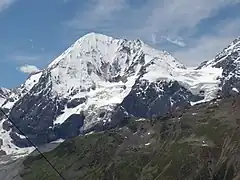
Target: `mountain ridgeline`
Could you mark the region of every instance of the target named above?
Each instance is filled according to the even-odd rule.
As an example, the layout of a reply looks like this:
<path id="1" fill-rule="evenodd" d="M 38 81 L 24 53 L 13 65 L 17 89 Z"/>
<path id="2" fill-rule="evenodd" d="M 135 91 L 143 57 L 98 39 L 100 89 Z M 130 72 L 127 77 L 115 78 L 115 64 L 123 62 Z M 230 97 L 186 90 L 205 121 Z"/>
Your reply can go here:
<path id="1" fill-rule="evenodd" d="M 114 128 L 126 123 L 126 119 L 133 118 L 143 118 L 150 119 L 167 115 L 177 111 L 181 111 L 195 104 L 207 102 L 219 97 L 226 97 L 230 95 L 236 95 L 240 89 L 239 65 L 240 39 L 238 38 L 212 60 L 204 63 L 195 69 L 191 69 L 187 68 L 168 53 L 164 51 L 160 51 L 152 48 L 140 40 L 136 40 L 132 41 L 123 39 L 115 39 L 105 35 L 94 33 L 90 33 L 82 37 L 43 70 L 31 75 L 19 88 L 9 91 L 7 96 L 2 96 L 0 90 L 0 97 L 4 97 L 1 107 L 7 112 L 9 116 L 14 122 L 27 136 L 32 141 L 37 145 L 41 145 L 61 139 L 67 139 L 88 133 L 92 131 L 97 132 Z M 30 146 L 29 142 L 26 139 L 6 118 L 0 116 L 1 120 L 2 138 L 3 136 L 1 149 L 9 154 Z M 9 151 L 9 147 L 16 147 L 14 151 Z"/>

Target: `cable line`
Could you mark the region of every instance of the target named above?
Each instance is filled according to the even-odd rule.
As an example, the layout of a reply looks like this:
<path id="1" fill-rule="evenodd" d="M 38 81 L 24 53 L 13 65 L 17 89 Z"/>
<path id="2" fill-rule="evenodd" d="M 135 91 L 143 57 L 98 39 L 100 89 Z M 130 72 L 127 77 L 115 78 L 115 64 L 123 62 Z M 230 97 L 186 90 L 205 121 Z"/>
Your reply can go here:
<path id="1" fill-rule="evenodd" d="M 64 177 L 54 166 L 46 157 L 38 148 L 25 134 L 13 121 L 4 111 L 1 107 L 0 110 L 5 117 L 12 123 L 12 125 L 16 127 L 16 128 L 27 140 L 35 149 L 45 160 L 52 168 L 61 178 L 63 180 L 67 180 Z"/>

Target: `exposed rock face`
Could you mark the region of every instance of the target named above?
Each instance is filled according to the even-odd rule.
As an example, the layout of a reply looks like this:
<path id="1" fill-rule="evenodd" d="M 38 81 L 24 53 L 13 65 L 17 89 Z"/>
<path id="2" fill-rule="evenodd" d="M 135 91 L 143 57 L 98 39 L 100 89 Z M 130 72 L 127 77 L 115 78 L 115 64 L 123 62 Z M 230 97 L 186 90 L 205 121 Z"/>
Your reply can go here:
<path id="1" fill-rule="evenodd" d="M 226 48 L 213 59 L 214 60 L 204 62 L 203 64 L 199 66 L 199 70 L 203 67 L 214 67 L 223 69 L 222 73 L 221 82 L 220 86 L 222 87 L 222 95 L 225 96 L 239 94 L 240 88 L 240 37 L 238 37 Z"/>
<path id="2" fill-rule="evenodd" d="M 91 179 L 108 180 L 117 179 L 122 180 L 129 179 L 133 180 L 162 179 L 177 180 L 181 179 L 196 180 L 204 179 L 205 180 L 234 180 L 239 178 L 240 174 L 240 138 L 239 120 L 240 112 L 240 96 L 224 98 L 221 102 L 217 100 L 193 106 L 179 115 L 172 117 L 164 117 L 164 119 L 144 120 L 139 119 L 133 120 L 129 120 L 125 126 L 98 133 L 91 134 L 66 141 L 47 155 L 49 159 L 57 169 L 61 169 L 62 175 L 67 179 Z M 58 180 L 59 176 L 49 168 L 38 168 L 46 165 L 45 159 L 37 157 L 28 157 L 24 162 L 25 167 L 21 173 L 24 180 L 39 179 L 47 179 Z"/>
<path id="3" fill-rule="evenodd" d="M 113 127 L 119 124 L 123 120 L 115 115 L 121 112 L 113 112 L 122 106 L 124 110 L 122 117 L 126 114 L 130 114 L 134 116 L 150 117 L 154 115 L 165 114 L 168 110 L 182 106 L 189 105 L 191 93 L 177 83 L 173 86 L 171 82 L 160 81 L 156 83 L 145 76 L 153 72 L 151 68 L 155 68 L 155 72 L 160 71 L 166 75 L 172 76 L 172 71 L 177 70 L 185 70 L 185 67 L 174 59 L 170 54 L 152 49 L 139 40 L 134 41 L 130 41 L 112 38 L 104 35 L 91 33 L 81 38 L 71 47 L 49 65 L 47 69 L 31 75 L 24 85 L 21 86 L 19 92 L 21 92 L 18 100 L 14 104 L 9 113 L 10 117 L 14 122 L 35 144 L 39 145 L 53 141 L 62 138 L 70 138 L 89 131 L 90 130 L 99 130 Z M 19 136 L 20 132 L 7 121 L 3 124 L 4 130 L 11 131 L 10 136 L 15 144 L 20 147 L 24 147 L 29 145 L 26 139 Z M 139 91 L 143 93 L 143 85 L 139 86 L 144 82 L 146 91 L 144 97 L 138 95 Z M 131 107 L 131 99 L 139 103 L 139 107 Z M 175 92 L 181 92 L 178 96 Z M 161 87 L 164 92 L 160 92 Z"/>
<path id="4" fill-rule="evenodd" d="M 168 53 L 164 51 L 159 51 L 150 47 L 139 40 L 130 41 L 121 39 L 116 39 L 101 34 L 91 33 L 81 38 L 50 64 L 47 68 L 32 75 L 26 80 L 26 82 L 13 91 L 1 107 L 6 110 L 10 117 L 19 127 L 35 144 L 39 145 L 60 139 L 65 139 L 69 138 L 92 131 L 99 131 L 115 127 L 124 122 L 128 117 L 149 118 L 157 116 L 161 116 L 189 106 L 194 103 L 208 101 L 216 97 L 220 89 L 224 94 L 231 93 L 238 87 L 237 75 L 238 71 L 233 71 L 237 66 L 232 67 L 231 62 L 239 60 L 236 53 L 220 62 L 214 63 L 206 63 L 202 65 L 196 70 L 188 69 Z M 22 134 L 5 119 L 4 119 L 1 125 L 3 129 L 4 136 L 8 137 L 13 140 L 13 144 L 19 147 L 26 147 L 30 145 Z M 223 74 L 230 74 L 236 74 L 229 79 Z M 10 143 L 12 141 L 4 141 L 2 146 L 7 147 L 6 143 Z M 219 67 L 224 67 L 222 71 Z M 235 42 L 234 46 L 239 43 Z M 232 89 L 228 89 L 231 85 Z"/>
<path id="5" fill-rule="evenodd" d="M 2 105 L 6 100 L 10 94 L 11 91 L 8 89 L 4 88 L 0 88 L 0 108 Z"/>
<path id="6" fill-rule="evenodd" d="M 191 104 L 189 103 L 193 100 L 195 101 L 203 99 L 203 98 L 199 96 L 195 96 L 188 90 L 180 85 L 177 81 L 167 82 L 162 81 L 156 82 L 151 82 L 142 80 L 136 83 L 133 87 L 130 93 L 126 97 L 120 105 L 125 109 L 127 113 L 135 117 L 144 118 L 150 118 L 156 116 L 162 116 L 166 114 L 170 113 L 180 108 L 185 108 Z"/>

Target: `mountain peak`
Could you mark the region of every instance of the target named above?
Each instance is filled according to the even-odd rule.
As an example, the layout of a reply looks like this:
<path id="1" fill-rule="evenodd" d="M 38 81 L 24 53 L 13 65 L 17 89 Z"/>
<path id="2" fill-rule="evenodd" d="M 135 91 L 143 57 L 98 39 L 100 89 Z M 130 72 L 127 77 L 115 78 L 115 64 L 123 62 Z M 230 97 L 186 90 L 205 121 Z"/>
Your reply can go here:
<path id="1" fill-rule="evenodd" d="M 58 93 L 68 94 L 69 89 L 77 89 L 81 88 L 88 89 L 99 85 L 103 83 L 107 83 L 115 81 L 119 82 L 121 78 L 138 77 L 141 69 L 145 66 L 157 66 L 158 69 L 164 72 L 169 72 L 175 68 L 181 68 L 185 66 L 178 62 L 171 55 L 163 51 L 159 51 L 150 47 L 139 40 L 116 39 L 109 36 L 93 32 L 92 32 L 85 35 L 78 40 L 69 48 L 51 63 L 48 67 L 51 73 L 52 84 Z"/>
<path id="2" fill-rule="evenodd" d="M 88 33 L 81 37 L 76 41 L 76 43 L 87 42 L 96 43 L 96 41 L 109 41 L 113 40 L 113 37 L 109 36 L 99 33 L 93 32 L 89 32 L 91 33 Z"/>
<path id="3" fill-rule="evenodd" d="M 80 38 L 80 39 L 83 38 L 98 38 L 108 37 L 112 38 L 110 36 L 100 33 L 94 32 L 90 32 L 88 33 L 87 33 Z"/>
<path id="4" fill-rule="evenodd" d="M 57 58 L 45 69 L 40 72 L 31 75 L 12 97 L 7 100 L 3 107 L 9 110 L 9 115 L 15 122 L 20 127 L 28 132 L 28 136 L 33 138 L 32 140 L 38 144 L 41 144 L 56 140 L 60 138 L 66 139 L 90 131 L 113 127 L 119 124 L 127 117 L 133 116 L 146 118 L 161 115 L 192 104 L 211 100 L 215 98 L 221 86 L 219 86 L 221 82 L 219 78 L 222 74 L 222 69 L 212 67 L 196 70 L 186 68 L 167 52 L 158 50 L 153 48 L 139 40 L 118 39 L 98 33 L 92 32 L 83 36 Z M 6 136 L 13 139 L 15 144 L 22 148 L 30 145 L 13 129 L 6 130 Z M 2 127 L 9 127 L 6 120 Z M 3 142 L 6 146 L 10 142 Z M 50 136 L 44 138 L 46 134 Z"/>

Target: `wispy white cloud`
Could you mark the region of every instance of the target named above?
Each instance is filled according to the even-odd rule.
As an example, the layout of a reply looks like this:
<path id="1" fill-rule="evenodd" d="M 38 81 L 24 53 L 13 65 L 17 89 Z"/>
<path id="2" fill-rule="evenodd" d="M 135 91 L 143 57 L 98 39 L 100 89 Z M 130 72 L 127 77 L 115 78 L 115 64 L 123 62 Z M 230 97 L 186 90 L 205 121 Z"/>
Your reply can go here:
<path id="1" fill-rule="evenodd" d="M 21 62 L 34 62 L 35 60 L 35 62 L 41 59 L 42 57 L 38 55 L 27 55 L 18 54 L 14 55 L 11 55 L 10 58 L 16 61 Z"/>
<path id="2" fill-rule="evenodd" d="M 153 44 L 156 44 L 157 43 L 156 36 L 153 32 L 152 34 L 152 39 L 151 40 Z"/>
<path id="3" fill-rule="evenodd" d="M 216 25 L 216 29 L 219 29 L 219 31 L 212 35 L 206 35 L 201 37 L 201 38 L 194 40 L 193 41 L 190 47 L 183 49 L 177 51 L 173 53 L 178 59 L 183 59 L 187 64 L 195 66 L 199 64 L 199 62 L 206 60 L 209 60 L 215 57 L 218 53 L 229 45 L 233 40 L 239 36 L 240 28 L 239 23 L 240 25 L 240 19 L 236 19 L 229 22 L 223 22 L 219 24 Z"/>
<path id="4" fill-rule="evenodd" d="M 185 47 L 186 45 L 185 41 L 184 43 L 183 40 L 180 38 L 174 38 L 176 39 L 172 38 L 163 36 L 161 37 L 171 43 L 181 47 Z"/>
<path id="5" fill-rule="evenodd" d="M 147 42 L 160 45 L 160 47 L 164 48 L 161 44 L 167 41 L 180 47 L 178 50 L 174 49 L 174 54 L 183 61 L 190 63 L 198 63 L 213 56 L 213 54 L 220 51 L 236 34 L 226 32 L 237 28 L 239 34 L 239 24 L 232 24 L 236 20 L 230 19 L 219 24 L 224 25 L 225 29 L 215 27 L 214 30 L 216 33 L 211 35 L 210 33 L 200 34 L 198 38 L 193 36 L 198 32 L 198 25 L 204 20 L 216 16 L 222 8 L 235 4 L 235 5 L 240 7 L 239 0 L 200 0 L 196 1 L 188 0 L 150 0 L 141 5 L 131 4 L 134 1 L 122 0 L 90 0 L 84 8 L 80 8 L 75 17 L 67 22 L 68 27 L 74 28 L 77 32 L 98 31 L 119 37 L 124 37 L 132 39 L 139 38 Z M 212 40 L 213 41 L 208 43 L 213 45 L 207 45 L 207 40 Z M 194 60 L 190 60 L 193 56 L 197 56 Z M 212 24 L 212 27 L 216 26 L 218 24 Z M 204 48 L 200 45 L 205 43 Z"/>
<path id="6" fill-rule="evenodd" d="M 0 0 L 0 12 L 6 9 L 15 2 L 17 1 L 15 0 Z"/>
<path id="7" fill-rule="evenodd" d="M 152 32 L 166 34 L 175 36 L 179 34 L 184 30 L 184 33 L 186 33 L 186 30 L 192 30 L 200 21 L 204 19 L 212 16 L 216 14 L 220 8 L 233 3 L 233 0 L 214 0 L 210 1 L 206 0 L 200 0 L 196 1 L 188 0 L 163 0 L 159 1 L 151 1 L 152 3 L 148 6 L 151 8 L 150 12 L 147 16 L 147 19 L 143 23 L 143 30 L 142 28 L 143 33 L 148 32 Z"/>
<path id="8" fill-rule="evenodd" d="M 40 64 L 47 61 L 53 60 L 54 56 L 51 54 L 47 52 L 44 52 L 44 48 L 42 48 L 41 51 L 45 53 L 34 53 L 18 52 L 10 52 L 6 59 L 10 60 L 16 63 L 17 64 L 29 64 L 27 63 L 34 64 Z"/>
<path id="9" fill-rule="evenodd" d="M 40 69 L 33 65 L 29 65 L 27 64 L 25 65 L 24 65 L 20 67 L 19 68 L 20 71 L 24 73 L 30 74 L 40 71 Z"/>
<path id="10" fill-rule="evenodd" d="M 17 63 L 17 64 L 30 63 L 36 63 L 40 62 L 44 60 L 47 60 L 46 56 L 43 54 L 44 55 L 36 54 L 30 54 L 14 53 L 16 54 L 9 55 L 8 59 L 9 59 Z"/>
<path id="11" fill-rule="evenodd" d="M 110 21 L 114 17 L 112 15 L 123 9 L 125 6 L 125 0 L 89 0 L 88 2 L 87 9 L 84 11 L 77 12 L 75 17 L 71 20 L 67 22 L 67 25 L 74 28 L 79 29 L 90 29 L 95 28 L 102 24 L 106 23 L 106 21 Z"/>

